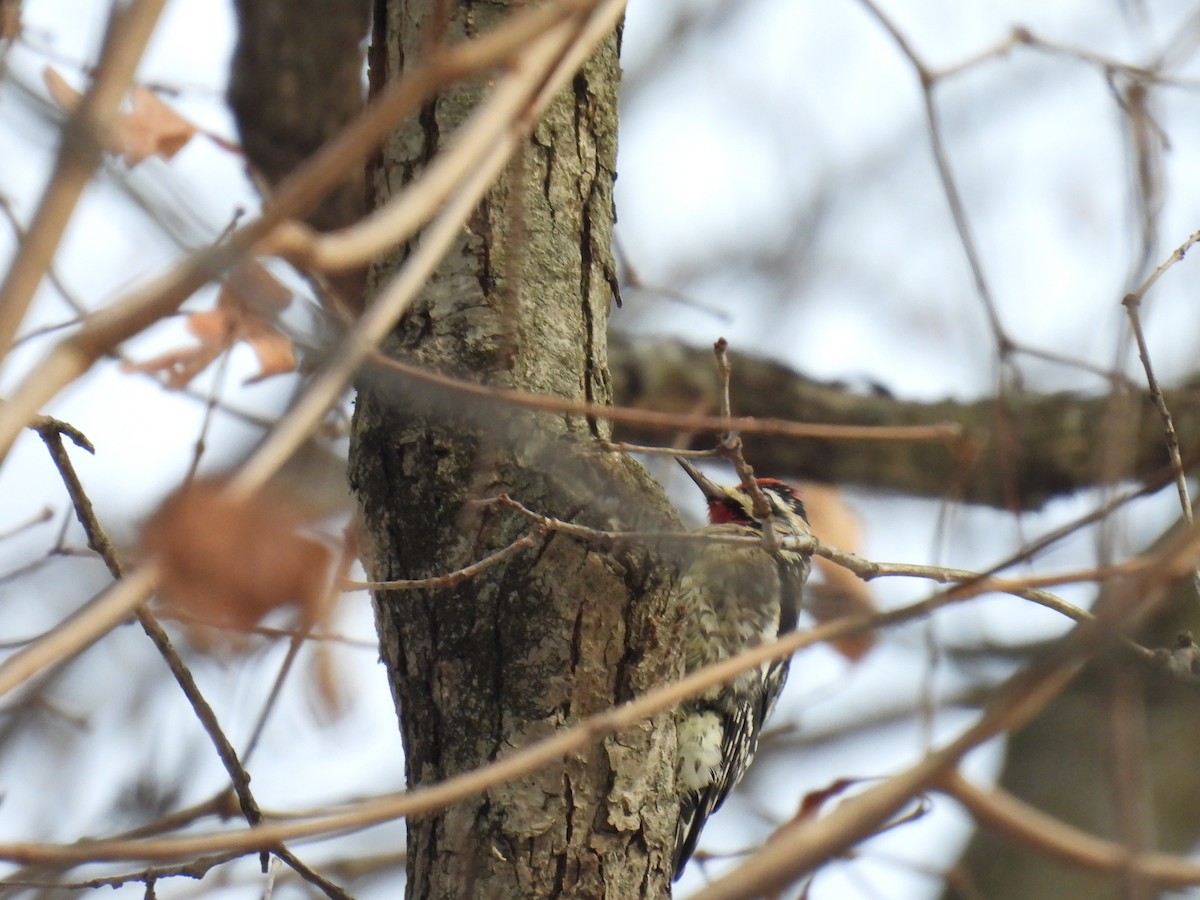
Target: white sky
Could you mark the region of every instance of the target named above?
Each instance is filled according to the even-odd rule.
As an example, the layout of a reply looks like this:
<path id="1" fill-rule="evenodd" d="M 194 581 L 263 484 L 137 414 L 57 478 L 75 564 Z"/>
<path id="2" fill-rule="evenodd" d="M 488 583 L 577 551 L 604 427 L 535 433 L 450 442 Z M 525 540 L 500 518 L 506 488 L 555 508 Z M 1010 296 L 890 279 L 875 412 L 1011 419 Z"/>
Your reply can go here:
<path id="1" fill-rule="evenodd" d="M 992 393 L 997 375 L 993 344 L 932 161 L 916 78 L 891 41 L 857 2 L 632 0 L 623 41 L 631 92 L 622 114 L 618 238 L 644 284 L 669 286 L 732 316 L 728 322 L 639 290 L 627 294 L 613 327 L 707 343 L 724 334 L 736 349 L 780 358 L 810 376 L 879 384 L 904 398 L 975 397 Z M 1126 143 L 1113 97 L 1095 66 L 1023 47 L 943 83 L 937 95 L 949 156 L 1001 319 L 1017 341 L 1110 366 L 1115 355 L 1134 251 Z M 19 753 L 0 763 L 0 840 L 64 838 L 111 829 L 112 789 L 148 771 L 167 782 L 183 771 L 195 776 L 183 804 L 204 798 L 222 774 L 184 702 L 170 689 L 129 694 L 131 670 L 157 685 L 166 678 L 142 636 L 128 629 L 97 646 L 53 691 L 65 710 L 88 714 L 90 730 L 80 734 L 58 721 L 30 731 Z M 200 138 L 170 164 L 149 160 L 128 176 L 133 191 L 185 212 L 170 239 L 108 177 L 89 191 L 55 265 L 64 280 L 89 304 L 100 305 L 171 258 L 174 240 L 200 245 L 225 227 L 235 207 L 254 202 L 236 160 Z M 251 770 L 264 808 L 314 804 L 402 785 L 403 770 L 391 701 L 373 651 L 346 649 L 338 657 L 357 702 L 336 729 L 316 728 L 300 687 L 292 685 Z M 184 473 L 199 431 L 201 407 L 108 367 L 52 407 L 94 440 L 97 457 L 74 456 L 102 517 L 122 539 Z M 1197 4 L 1184 2 L 879 0 L 924 59 L 937 69 L 996 45 L 1019 23 L 1043 37 L 1136 63 L 1151 62 Z M 14 81 L 41 93 L 41 69 L 48 63 L 79 85 L 78 62 L 95 57 L 107 5 L 89 0 L 25 0 L 29 42 L 8 54 L 9 82 L 0 88 L 0 190 L 27 223 L 52 163 L 56 134 L 49 120 L 12 87 Z M 749 797 L 736 797 L 706 833 L 705 847 L 725 850 L 758 843 L 770 830 L 759 811 L 786 820 L 804 794 L 845 775 L 885 775 L 924 752 L 922 733 L 908 724 L 869 744 L 844 741 L 812 748 L 754 774 Z M 895 636 L 853 672 L 826 650 L 799 658 L 777 720 L 820 731 L 916 696 L 923 686 L 922 634 L 913 628 Z M 234 30 L 228 5 L 207 0 L 174 0 L 149 52 L 140 77 L 183 89 L 170 103 L 203 126 L 233 136 L 221 96 Z M 1017 539 L 1013 519 L 991 511 L 959 510 L 940 549 L 934 503 L 854 495 L 868 531 L 864 556 L 985 567 Z M 943 800 L 928 817 L 870 844 L 859 863 L 832 866 L 817 879 L 812 899 L 934 896 L 938 883 L 914 870 L 949 864 L 965 836 L 961 816 Z M 1197 91 L 1170 87 L 1155 94 L 1157 119 L 1171 138 L 1157 263 L 1200 224 Z M 54 562 L 47 578 L 0 584 L 5 639 L 47 627 L 108 582 L 98 562 Z M 1159 375 L 1168 382 L 1193 372 L 1197 348 L 1190 262 L 1170 272 L 1147 300 L 1145 325 Z M 197 676 L 235 740 L 245 739 L 284 648 L 273 647 L 250 670 L 196 657 Z M 27 438 L 0 473 L 0 532 L 50 503 L 63 510 L 43 448 Z M 1051 616 L 999 599 L 938 618 L 942 638 L 1022 641 L 1062 627 Z M 1025 383 L 1047 389 L 1100 390 L 1095 376 L 1024 358 Z M 0 575 L 46 551 L 56 524 L 0 543 Z M 226 393 L 237 407 L 268 415 L 287 400 L 289 386 L 281 381 Z M 254 433 L 219 419 L 207 465 L 219 470 Z M 1173 514 L 1164 500 L 1129 514 L 1126 533 L 1135 545 Z M 726 9 L 720 24 L 677 43 L 667 39 L 676 16 Z M 1033 536 L 1089 507 L 1089 497 L 1057 502 L 1022 526 Z M 342 613 L 341 630 L 370 641 L 373 629 L 365 601 L 353 597 Z M 64 764 L 84 751 L 136 744 L 104 761 L 106 778 Z M 70 311 L 50 290 L 40 296 L 31 325 L 62 322 Z M 4 391 L 48 344 L 43 339 L 17 353 L 0 375 Z M 787 278 L 771 281 L 746 262 L 766 249 L 786 260 Z M 1091 561 L 1093 542 L 1085 536 L 1050 559 L 1056 569 Z M 876 588 L 885 605 L 923 596 L 923 585 L 896 582 Z M 137 357 L 184 336 L 175 323 L 128 350 Z M 356 853 L 400 840 L 398 826 L 357 839 Z M 937 720 L 935 738 L 953 734 L 965 717 L 950 713 Z M 253 370 L 242 352 L 228 377 L 231 387 Z M 163 881 L 158 896 L 188 895 L 193 886 Z M 969 760 L 979 773 L 996 766 L 994 750 Z M 938 686 L 949 691 L 965 679 L 942 670 Z M 694 868 L 682 882 L 681 897 L 703 882 Z M 11 234 L 0 227 L 0 260 L 12 253 Z M 395 886 L 379 885 L 360 897 L 393 897 Z M 128 735 L 128 712 L 146 725 L 144 734 Z M 1173 74 L 1200 77 L 1193 61 Z M 221 896 L 256 896 L 254 886 Z M 1064 596 L 1086 604 L 1084 589 Z"/>

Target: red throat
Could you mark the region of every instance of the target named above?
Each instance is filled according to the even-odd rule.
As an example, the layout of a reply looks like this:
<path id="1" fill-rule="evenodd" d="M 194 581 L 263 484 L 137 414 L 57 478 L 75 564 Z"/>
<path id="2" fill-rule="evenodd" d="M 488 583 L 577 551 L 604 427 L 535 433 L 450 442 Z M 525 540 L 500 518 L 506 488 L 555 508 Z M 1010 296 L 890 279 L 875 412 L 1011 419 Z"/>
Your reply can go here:
<path id="1" fill-rule="evenodd" d="M 743 512 L 732 504 L 722 499 L 708 500 L 708 517 L 710 524 L 717 525 L 731 523 L 745 524 L 749 521 Z"/>

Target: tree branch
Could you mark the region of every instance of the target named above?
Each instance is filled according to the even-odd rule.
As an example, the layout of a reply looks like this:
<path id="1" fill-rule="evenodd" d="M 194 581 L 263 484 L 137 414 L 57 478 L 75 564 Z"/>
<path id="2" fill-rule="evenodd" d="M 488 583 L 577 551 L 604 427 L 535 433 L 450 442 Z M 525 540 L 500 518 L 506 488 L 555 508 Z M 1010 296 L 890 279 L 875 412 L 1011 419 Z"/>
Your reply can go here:
<path id="1" fill-rule="evenodd" d="M 760 472 L 1000 507 L 1041 508 L 1049 499 L 1098 485 L 1097 448 L 1116 400 L 1126 427 L 1136 435 L 1136 449 L 1125 477 L 1132 479 L 1154 478 L 1169 462 L 1154 401 L 1147 393 L 1087 397 L 1072 393 L 1013 393 L 1004 400 L 915 402 L 897 399 L 882 389 L 872 394 L 856 393 L 843 383 L 815 381 L 776 362 L 734 353 L 733 407 L 743 416 L 767 416 L 828 425 L 923 426 L 958 423 L 965 437 L 960 450 L 939 442 L 877 441 L 852 442 L 763 435 L 746 435 L 747 455 Z M 623 406 L 692 414 L 720 409 L 720 380 L 711 363 L 711 350 L 670 342 L 640 342 L 622 334 L 612 334 L 609 354 L 617 402 Z M 1200 439 L 1200 408 L 1194 392 L 1186 388 L 1164 391 L 1182 446 L 1194 446 Z M 618 439 L 642 444 L 662 439 L 660 435 L 631 423 L 618 423 Z M 709 448 L 712 438 L 698 431 L 688 438 L 688 447 Z M 1007 422 L 1003 443 L 996 422 Z M 1009 485 L 1016 485 L 1015 498 L 1009 498 Z"/>

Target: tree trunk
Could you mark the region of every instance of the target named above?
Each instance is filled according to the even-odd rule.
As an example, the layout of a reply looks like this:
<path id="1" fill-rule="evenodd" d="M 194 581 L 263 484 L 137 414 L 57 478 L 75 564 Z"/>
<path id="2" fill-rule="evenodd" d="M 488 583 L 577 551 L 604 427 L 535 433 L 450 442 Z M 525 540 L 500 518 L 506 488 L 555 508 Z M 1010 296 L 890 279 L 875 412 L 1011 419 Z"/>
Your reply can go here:
<path id="1" fill-rule="evenodd" d="M 476 768 L 639 693 L 679 671 L 666 599 L 673 569 L 642 548 L 604 549 L 559 535 L 455 587 L 375 594 L 380 641 L 401 720 L 410 788 L 431 784 Z M 538 124 L 528 145 L 486 198 L 384 350 L 396 357 L 484 383 L 598 402 L 611 400 L 606 357 L 607 315 L 617 293 L 611 250 L 618 80 L 618 35 L 613 34 Z M 600 528 L 676 528 L 679 524 L 659 488 L 634 461 L 596 450 L 607 424 L 582 417 L 531 413 L 454 395 L 377 372 L 360 383 L 351 437 L 350 478 L 359 503 L 365 558 L 373 579 L 425 578 L 451 571 L 530 533 L 532 525 L 513 513 L 471 503 L 505 492 L 541 512 Z M 519 780 L 408 824 L 408 897 L 577 897 L 667 897 L 677 801 L 673 793 L 674 735 L 662 717 Z M 508 11 L 503 3 L 378 0 L 371 61 L 373 86 L 399 75 L 424 47 L 422 30 L 441 9 L 452 8 L 444 39 L 453 40 L 489 29 Z M 476 82 L 442 93 L 387 143 L 370 177 L 374 204 L 383 203 L 421 170 L 484 95 L 486 86 Z M 375 267 L 374 283 L 385 281 L 407 255 L 404 247 Z"/>

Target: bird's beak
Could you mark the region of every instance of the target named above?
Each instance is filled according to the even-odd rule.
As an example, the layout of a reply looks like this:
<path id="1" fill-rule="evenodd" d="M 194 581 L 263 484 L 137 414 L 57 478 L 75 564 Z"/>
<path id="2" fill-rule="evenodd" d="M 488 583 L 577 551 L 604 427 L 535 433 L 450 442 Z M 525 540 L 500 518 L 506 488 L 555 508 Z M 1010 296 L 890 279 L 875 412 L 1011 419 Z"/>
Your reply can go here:
<path id="1" fill-rule="evenodd" d="M 697 484 L 707 500 L 714 501 L 724 498 L 726 494 L 719 485 L 712 481 L 685 459 L 676 456 L 676 460 L 693 481 Z"/>

